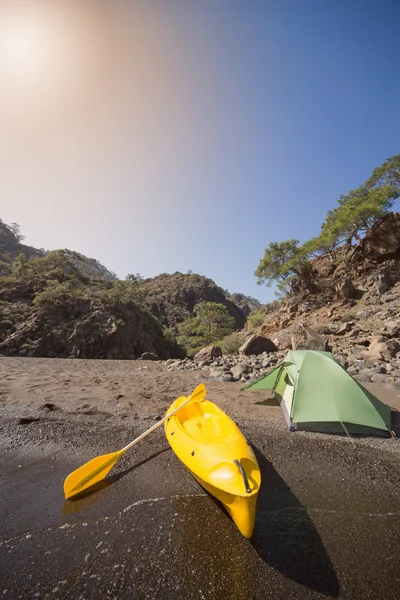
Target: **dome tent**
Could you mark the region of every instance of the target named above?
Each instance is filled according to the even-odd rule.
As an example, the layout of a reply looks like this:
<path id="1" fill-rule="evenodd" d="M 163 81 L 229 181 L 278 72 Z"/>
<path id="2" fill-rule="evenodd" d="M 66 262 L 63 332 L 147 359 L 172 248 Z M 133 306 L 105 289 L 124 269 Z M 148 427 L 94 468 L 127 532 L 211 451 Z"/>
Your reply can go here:
<path id="1" fill-rule="evenodd" d="M 322 432 L 373 435 L 390 436 L 391 409 L 351 377 L 329 352 L 305 350 L 289 351 L 282 363 L 258 380 L 241 389 L 246 390 L 273 390 L 282 408 L 290 430 L 304 430 Z"/>

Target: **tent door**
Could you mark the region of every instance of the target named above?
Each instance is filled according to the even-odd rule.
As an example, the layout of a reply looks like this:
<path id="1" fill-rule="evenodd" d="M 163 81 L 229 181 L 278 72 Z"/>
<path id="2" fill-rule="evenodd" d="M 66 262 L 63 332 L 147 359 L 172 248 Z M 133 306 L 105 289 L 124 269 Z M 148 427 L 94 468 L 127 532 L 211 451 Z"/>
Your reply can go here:
<path id="1" fill-rule="evenodd" d="M 284 392 L 281 398 L 281 407 L 283 411 L 286 420 L 289 428 L 291 428 L 291 414 L 292 404 L 294 392 L 294 386 L 286 381 L 286 384 Z"/>

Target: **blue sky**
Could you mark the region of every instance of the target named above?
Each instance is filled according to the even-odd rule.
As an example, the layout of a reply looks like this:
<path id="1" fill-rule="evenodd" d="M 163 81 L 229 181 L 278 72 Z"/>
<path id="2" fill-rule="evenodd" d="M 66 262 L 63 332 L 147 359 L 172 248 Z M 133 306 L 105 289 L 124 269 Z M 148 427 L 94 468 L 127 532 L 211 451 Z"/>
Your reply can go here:
<path id="1" fill-rule="evenodd" d="M 238 0 L 106 2 L 79 4 L 67 14 L 49 14 L 49 2 L 36 1 L 36 14 L 29 16 L 46 41 L 45 22 L 61 34 L 48 39 L 47 50 L 37 62 L 33 27 L 28 79 L 23 58 L 12 71 L 14 90 L 0 100 L 4 131 L 0 141 L 3 187 L 0 203 L 0 217 L 6 222 L 19 222 L 28 244 L 49 249 L 67 247 L 96 258 L 123 278 L 131 271 L 149 277 L 165 272 L 192 271 L 212 278 L 219 286 L 269 301 L 274 298 L 273 290 L 257 285 L 254 271 L 270 242 L 296 238 L 302 242 L 317 234 L 328 210 L 334 207 L 340 195 L 359 185 L 387 158 L 400 152 L 398 49 L 399 2 L 391 1 L 242 1 Z M 7 85 L 6 60 L 0 61 L 0 78 Z M 17 31 L 22 17 L 20 13 L 13 20 Z M 46 54 L 56 57 L 46 64 Z"/>

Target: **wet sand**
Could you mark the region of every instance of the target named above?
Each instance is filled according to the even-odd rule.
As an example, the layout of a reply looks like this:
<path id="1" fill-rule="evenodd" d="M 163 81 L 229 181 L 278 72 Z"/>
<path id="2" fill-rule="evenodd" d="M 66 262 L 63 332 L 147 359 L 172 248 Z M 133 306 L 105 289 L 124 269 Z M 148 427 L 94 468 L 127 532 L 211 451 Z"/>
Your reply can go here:
<path id="1" fill-rule="evenodd" d="M 167 373 L 163 364 L 137 361 L 89 361 L 0 358 L 0 418 L 2 454 L 0 468 L 0 595 L 5 598 L 180 598 L 184 599 L 267 598 L 397 598 L 400 581 L 400 439 L 363 438 L 350 441 L 346 437 L 288 431 L 280 407 L 255 404 L 266 398 L 263 392 L 240 392 L 240 384 L 208 383 L 204 372 Z M 97 455 L 119 449 L 158 420 L 176 396 L 189 393 L 201 380 L 206 383 L 209 399 L 221 406 L 239 425 L 256 452 L 263 476 L 253 540 L 245 540 L 223 510 L 196 482 L 174 456 L 161 427 L 118 461 L 107 481 L 95 493 L 74 501 L 63 501 L 62 482 L 71 471 Z M 399 392 L 385 388 L 371 390 L 393 407 L 399 406 Z M 395 414 L 395 428 L 400 424 Z"/>

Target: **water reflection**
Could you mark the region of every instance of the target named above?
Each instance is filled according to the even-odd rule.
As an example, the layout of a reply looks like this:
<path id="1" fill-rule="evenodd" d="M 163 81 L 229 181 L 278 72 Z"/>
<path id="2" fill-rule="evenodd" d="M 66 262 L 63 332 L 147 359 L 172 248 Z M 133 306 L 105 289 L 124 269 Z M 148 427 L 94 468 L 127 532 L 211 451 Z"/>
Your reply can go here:
<path id="1" fill-rule="evenodd" d="M 112 485 L 112 482 L 108 480 L 104 480 L 94 485 L 73 497 L 65 501 L 61 509 L 60 514 L 64 516 L 77 514 L 95 505 L 100 501 L 104 494 L 105 489 Z"/>
<path id="2" fill-rule="evenodd" d="M 116 468 L 116 472 L 110 475 L 105 479 L 88 488 L 80 493 L 65 501 L 60 513 L 62 515 L 73 515 L 96 505 L 104 495 L 105 490 L 119 480 L 158 456 L 169 450 L 169 446 L 151 455 L 138 463 L 133 464 L 131 467 L 117 471 L 118 467 Z"/>
<path id="3" fill-rule="evenodd" d="M 257 557 L 249 541 L 242 536 L 228 515 L 222 509 L 220 503 L 210 501 L 212 496 L 206 495 L 202 497 L 180 497 L 172 499 L 172 511 L 174 518 L 171 528 L 170 561 L 170 569 L 176 584 L 181 589 L 193 589 L 194 579 L 199 598 L 203 596 L 218 599 L 235 598 L 235 600 L 245 600 L 262 597 L 262 590 L 266 583 L 266 569 L 259 560 L 253 561 Z"/>

